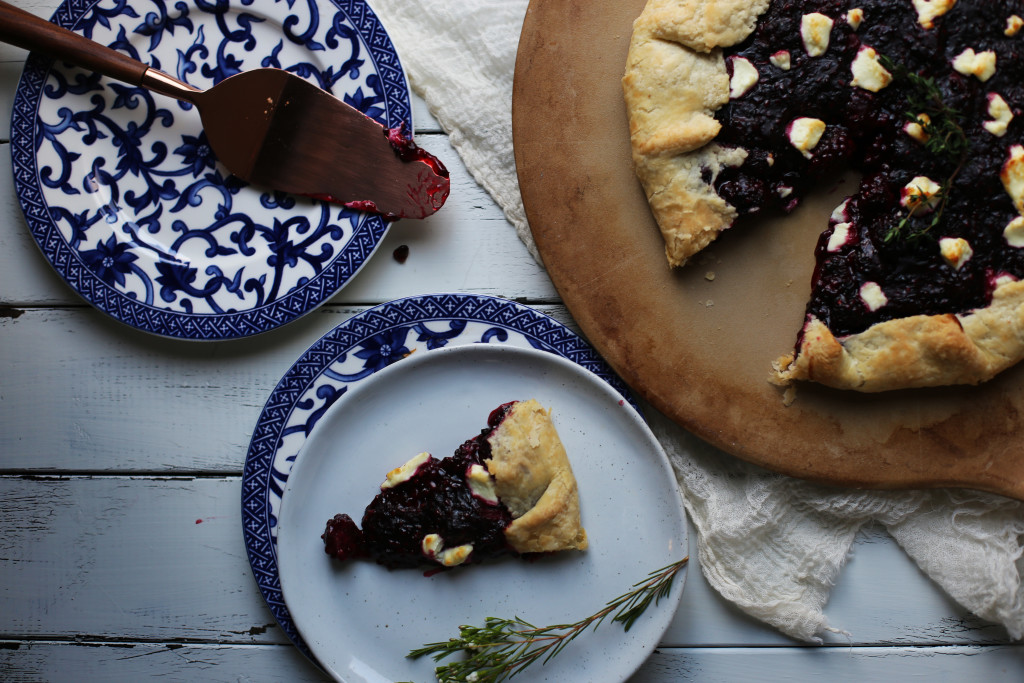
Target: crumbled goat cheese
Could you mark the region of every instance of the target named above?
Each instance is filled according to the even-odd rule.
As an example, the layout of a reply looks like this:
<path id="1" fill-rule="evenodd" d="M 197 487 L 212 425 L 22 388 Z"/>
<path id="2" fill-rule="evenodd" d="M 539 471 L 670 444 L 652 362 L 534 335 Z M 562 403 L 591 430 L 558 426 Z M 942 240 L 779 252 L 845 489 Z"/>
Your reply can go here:
<path id="1" fill-rule="evenodd" d="M 730 81 L 730 99 L 736 99 L 741 97 L 749 91 L 759 80 L 759 75 L 755 66 L 747 59 L 743 57 L 733 57 L 731 60 L 733 71 Z"/>
<path id="2" fill-rule="evenodd" d="M 826 126 L 822 120 L 808 117 L 801 117 L 792 121 L 788 126 L 787 135 L 792 146 L 798 150 L 807 158 L 812 158 L 811 150 L 818 144 Z"/>
<path id="3" fill-rule="evenodd" d="M 401 466 L 390 471 L 386 474 L 386 479 L 381 485 L 381 490 L 391 488 L 410 479 L 415 473 L 417 469 L 431 457 L 430 453 L 423 452 L 414 457 Z"/>
<path id="4" fill-rule="evenodd" d="M 817 57 L 823 55 L 828 49 L 831 31 L 834 23 L 832 19 L 825 15 L 816 12 L 803 15 L 800 28 L 802 41 L 808 56 Z"/>
<path id="5" fill-rule="evenodd" d="M 960 238 L 947 238 L 939 239 L 939 244 L 940 252 L 945 261 L 955 269 L 958 270 L 973 256 L 973 250 L 967 240 Z"/>
<path id="6" fill-rule="evenodd" d="M 918 22 L 924 29 L 930 29 L 934 27 L 934 20 L 950 11 L 956 3 L 956 0 L 913 0 L 913 4 L 918 16 Z"/>
<path id="7" fill-rule="evenodd" d="M 1001 137 L 1006 134 L 1009 124 L 1014 117 L 1010 108 L 1004 99 L 998 93 L 991 93 L 987 96 L 989 101 L 988 108 L 988 114 L 992 119 L 982 123 L 983 127 L 990 133 L 998 137 Z"/>
<path id="8" fill-rule="evenodd" d="M 887 298 L 879 285 L 875 282 L 868 282 L 863 284 L 860 289 L 860 297 L 870 311 L 875 311 L 885 306 L 888 302 Z"/>
<path id="9" fill-rule="evenodd" d="M 928 210 L 934 209 L 938 201 L 938 194 L 941 189 L 940 185 L 926 176 L 916 176 L 901 190 L 901 205 L 909 209 L 913 209 L 923 204 L 923 209 Z"/>
<path id="10" fill-rule="evenodd" d="M 984 83 L 994 75 L 996 68 L 996 52 L 989 50 L 977 53 L 971 48 L 967 48 L 953 59 L 952 65 L 955 70 L 964 75 L 973 75 Z"/>
<path id="11" fill-rule="evenodd" d="M 851 70 L 853 77 L 850 85 L 874 92 L 878 92 L 890 84 L 893 76 L 882 66 L 877 51 L 870 47 L 864 46 L 858 52 L 851 64 Z"/>

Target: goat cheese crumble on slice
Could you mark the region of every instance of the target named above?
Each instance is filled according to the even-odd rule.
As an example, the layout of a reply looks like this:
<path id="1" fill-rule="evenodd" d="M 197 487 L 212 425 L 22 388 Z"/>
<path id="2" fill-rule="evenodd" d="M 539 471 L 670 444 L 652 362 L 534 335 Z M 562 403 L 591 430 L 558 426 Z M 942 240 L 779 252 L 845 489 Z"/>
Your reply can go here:
<path id="1" fill-rule="evenodd" d="M 864 13 L 863 9 L 857 8 L 853 8 L 848 11 L 845 16 L 846 23 L 855 31 L 858 30 L 864 19 Z"/>
<path id="2" fill-rule="evenodd" d="M 473 544 L 465 544 L 455 547 L 442 550 L 437 556 L 438 561 L 446 567 L 453 567 L 464 563 L 468 558 L 472 552 L 473 548 Z"/>
<path id="3" fill-rule="evenodd" d="M 424 452 L 417 455 L 401 466 L 390 471 L 386 475 L 386 479 L 381 485 L 381 489 L 393 488 L 399 484 L 409 480 L 416 473 L 417 469 L 431 457 L 430 453 Z"/>
<path id="4" fill-rule="evenodd" d="M 835 224 L 826 247 L 828 252 L 836 252 L 849 242 L 851 225 L 847 222 L 843 222 Z"/>
<path id="5" fill-rule="evenodd" d="M 923 204 L 922 209 L 932 210 L 938 202 L 938 195 L 941 189 L 940 185 L 926 176 L 916 176 L 901 191 L 901 205 L 909 209 L 914 209 Z"/>
<path id="6" fill-rule="evenodd" d="M 1011 37 L 1016 36 L 1024 26 L 1024 19 L 1017 15 L 1012 15 L 1007 18 L 1006 25 L 1004 31 L 1004 35 Z"/>
<path id="7" fill-rule="evenodd" d="M 916 120 L 908 122 L 903 128 L 907 135 L 918 142 L 922 143 L 926 143 L 930 137 L 925 128 L 931 123 L 930 117 L 926 113 L 916 114 Z"/>
<path id="8" fill-rule="evenodd" d="M 833 222 L 843 222 L 847 217 L 847 207 L 850 199 L 846 199 L 839 205 L 835 208 L 831 214 L 830 219 Z"/>
<path id="9" fill-rule="evenodd" d="M 498 504 L 499 498 L 496 492 L 493 479 L 485 467 L 479 464 L 473 464 L 468 468 L 467 475 L 467 480 L 471 493 L 485 502 L 494 505 Z"/>
<path id="10" fill-rule="evenodd" d="M 1024 216 L 1018 216 L 1012 220 L 1003 230 L 1003 235 L 1004 239 L 1009 246 L 1016 248 L 1024 248 Z"/>
<path id="11" fill-rule="evenodd" d="M 791 69 L 791 55 L 789 51 L 785 50 L 781 50 L 770 55 L 769 60 L 773 65 L 782 70 L 787 71 Z"/>
<path id="12" fill-rule="evenodd" d="M 443 548 L 443 541 L 439 534 L 433 533 L 425 535 L 421 542 L 421 548 L 424 555 L 431 559 L 435 559 L 437 555 Z"/>
<path id="13" fill-rule="evenodd" d="M 1010 197 L 1019 214 L 1024 215 L 1024 146 L 1017 144 L 1010 147 L 1009 156 L 1002 169 L 1000 175 L 1004 188 Z"/>

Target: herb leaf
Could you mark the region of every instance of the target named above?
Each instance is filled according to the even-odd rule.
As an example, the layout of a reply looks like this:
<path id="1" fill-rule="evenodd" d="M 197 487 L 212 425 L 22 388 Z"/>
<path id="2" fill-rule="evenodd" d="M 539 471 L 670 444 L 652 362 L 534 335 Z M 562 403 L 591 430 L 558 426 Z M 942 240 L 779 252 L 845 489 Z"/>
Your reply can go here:
<path id="1" fill-rule="evenodd" d="M 416 659 L 428 655 L 438 662 L 450 656 L 465 652 L 468 658 L 436 667 L 435 672 L 440 682 L 467 681 L 479 683 L 505 681 L 537 661 L 546 662 L 557 655 L 578 636 L 593 626 L 595 630 L 610 614 L 612 623 L 621 623 L 627 632 L 648 608 L 670 594 L 675 576 L 688 562 L 688 557 L 649 573 L 647 578 L 634 584 L 632 590 L 610 601 L 599 612 L 572 623 L 538 627 L 517 616 L 511 619 L 487 617 L 483 627 L 464 625 L 459 628 L 459 637 L 428 644 L 409 653 L 407 658 Z"/>
<path id="2" fill-rule="evenodd" d="M 887 56 L 880 55 L 879 60 L 882 66 L 893 75 L 895 81 L 904 84 L 909 110 L 903 114 L 909 122 L 918 124 L 923 132 L 925 149 L 934 156 L 944 159 L 955 165 L 949 176 L 941 183 L 940 188 L 934 196 L 938 201 L 937 206 L 931 201 L 919 201 L 914 203 L 904 217 L 886 233 L 883 241 L 888 242 L 898 237 L 913 239 L 925 235 L 941 221 L 955 179 L 963 166 L 969 146 L 968 139 L 962 128 L 963 113 L 945 103 L 941 90 L 932 78 L 922 76 L 895 62 Z M 933 208 L 931 220 L 923 227 L 908 233 L 907 228 L 915 214 L 924 207 Z"/>
<path id="3" fill-rule="evenodd" d="M 957 162 L 967 150 L 968 140 L 961 126 L 963 113 L 944 102 L 941 90 L 933 78 L 925 77 L 910 70 L 906 66 L 897 63 L 887 56 L 880 55 L 879 60 L 883 67 L 892 74 L 895 81 L 905 84 L 905 92 L 910 110 L 903 114 L 909 121 L 921 125 L 927 137 L 925 144 L 927 151 L 937 156 Z"/>

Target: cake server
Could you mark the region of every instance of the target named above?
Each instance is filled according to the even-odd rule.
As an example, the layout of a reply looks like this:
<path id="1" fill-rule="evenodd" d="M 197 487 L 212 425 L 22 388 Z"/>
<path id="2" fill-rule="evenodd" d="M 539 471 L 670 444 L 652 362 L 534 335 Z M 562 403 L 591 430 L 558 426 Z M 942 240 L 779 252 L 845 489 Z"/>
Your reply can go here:
<path id="1" fill-rule="evenodd" d="M 67 30 L 0 0 L 0 40 L 99 72 L 105 76 L 195 105 L 212 151 L 230 172 L 245 181 L 277 190 L 335 202 L 359 210 L 378 213 L 388 218 L 422 218 L 437 212 L 449 195 L 449 174 L 440 161 L 415 145 L 404 127 L 389 130 L 337 98 L 293 74 L 280 69 L 262 68 L 236 74 L 204 91 L 195 88 L 126 55 Z"/>

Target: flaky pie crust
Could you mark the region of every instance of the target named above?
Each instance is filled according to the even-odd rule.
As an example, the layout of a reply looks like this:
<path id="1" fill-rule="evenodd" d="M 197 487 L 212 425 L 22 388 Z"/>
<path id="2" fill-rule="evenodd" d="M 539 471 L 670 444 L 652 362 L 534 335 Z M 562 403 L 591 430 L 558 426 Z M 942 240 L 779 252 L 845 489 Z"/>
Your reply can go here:
<path id="1" fill-rule="evenodd" d="M 986 381 L 1024 358 L 1024 281 L 1015 281 L 1002 284 L 996 288 L 989 306 L 965 314 L 921 315 L 895 319 L 875 324 L 863 332 L 837 339 L 824 323 L 812 317 L 805 327 L 798 353 L 786 355 L 777 361 L 773 375 L 774 381 L 783 385 L 799 380 L 810 380 L 829 386 L 866 392 L 876 392 L 902 388 L 930 387 L 954 384 L 975 384 Z"/>
<path id="2" fill-rule="evenodd" d="M 565 449 L 548 412 L 534 398 L 527 401 L 517 402 L 488 439 L 492 450 L 491 458 L 485 461 L 488 470 L 495 480 L 495 489 L 499 498 L 510 510 L 514 521 L 505 530 L 506 539 L 515 550 L 522 553 L 548 552 L 572 549 L 585 550 L 588 545 L 586 533 L 581 523 L 578 489 Z"/>
<path id="3" fill-rule="evenodd" d="M 633 163 L 663 237 L 669 266 L 679 266 L 704 248 L 735 220 L 737 212 L 714 192 L 712 185 L 701 178 L 703 167 L 714 176 L 726 165 L 739 165 L 746 155 L 739 149 L 728 150 L 712 143 L 721 128 L 713 113 L 729 100 L 729 79 L 720 49 L 740 42 L 753 31 L 757 17 L 767 9 L 768 0 L 649 0 L 641 16 L 635 21 L 622 84 L 628 113 Z"/>

